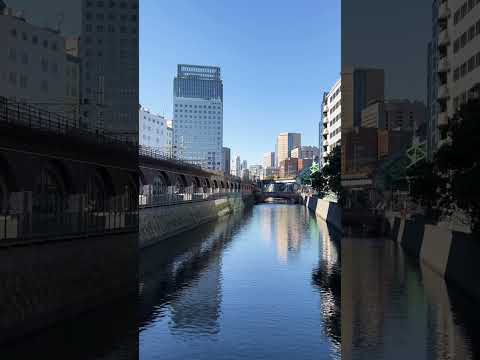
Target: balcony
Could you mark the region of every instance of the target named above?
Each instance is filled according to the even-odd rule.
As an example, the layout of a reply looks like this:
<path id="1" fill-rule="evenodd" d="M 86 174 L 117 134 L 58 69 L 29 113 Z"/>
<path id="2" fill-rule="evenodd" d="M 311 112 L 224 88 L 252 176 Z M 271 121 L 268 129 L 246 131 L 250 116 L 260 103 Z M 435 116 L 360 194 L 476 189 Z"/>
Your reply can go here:
<path id="1" fill-rule="evenodd" d="M 449 92 L 448 88 L 446 84 L 443 84 L 445 85 L 441 85 L 438 89 L 438 93 L 437 98 L 439 100 L 446 100 L 449 96 Z"/>
<path id="2" fill-rule="evenodd" d="M 439 59 L 438 63 L 437 72 L 440 73 L 444 73 L 450 71 L 450 64 L 447 57 L 442 57 L 444 58 Z"/>
<path id="3" fill-rule="evenodd" d="M 328 128 L 324 128 L 323 131 L 323 135 L 327 135 L 328 133 Z"/>
<path id="4" fill-rule="evenodd" d="M 449 2 L 445 1 L 441 3 L 438 10 L 438 20 L 446 20 L 450 15 L 450 10 L 448 7 L 448 3 Z"/>
<path id="5" fill-rule="evenodd" d="M 438 45 L 439 47 L 448 46 L 450 42 L 449 34 L 447 29 L 446 29 L 439 31 L 438 40 Z"/>
<path id="6" fill-rule="evenodd" d="M 448 117 L 446 112 L 443 112 L 438 114 L 438 121 L 437 126 L 440 127 L 448 125 Z"/>

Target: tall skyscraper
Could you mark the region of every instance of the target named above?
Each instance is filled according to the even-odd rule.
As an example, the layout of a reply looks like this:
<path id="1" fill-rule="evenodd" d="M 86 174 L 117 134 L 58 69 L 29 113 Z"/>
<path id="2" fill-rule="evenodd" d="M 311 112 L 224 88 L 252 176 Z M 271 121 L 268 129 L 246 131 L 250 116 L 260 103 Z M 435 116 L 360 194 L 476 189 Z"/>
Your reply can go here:
<path id="1" fill-rule="evenodd" d="M 348 67 L 342 70 L 340 89 L 341 95 L 341 104 L 337 105 L 341 107 L 341 118 L 342 116 L 341 126 L 342 132 L 350 132 L 356 127 L 361 127 L 361 112 L 373 101 L 379 101 L 384 100 L 385 76 L 383 69 L 368 69 Z"/>
<path id="2" fill-rule="evenodd" d="M 173 124 L 175 151 L 177 157 L 211 170 L 222 170 L 224 165 L 222 156 L 223 134 L 223 84 L 219 67 L 192 65 L 185 65 L 179 64 L 177 71 L 177 75 L 174 80 L 174 115 Z"/>
<path id="3" fill-rule="evenodd" d="M 242 168 L 241 165 L 241 161 L 240 156 L 237 156 L 236 159 L 235 165 L 236 173 L 235 173 L 237 177 L 239 177 L 241 176 L 241 172 Z"/>
<path id="4" fill-rule="evenodd" d="M 265 169 L 275 167 L 275 153 L 273 152 L 268 152 L 264 154 L 263 161 L 263 166 Z"/>
<path id="5" fill-rule="evenodd" d="M 138 0 L 132 0 L 117 2 L 96 1 L 82 0 L 82 28 L 80 40 L 80 55 L 82 71 L 81 88 L 81 124 L 86 127 L 110 134 L 122 134 L 137 140 L 138 136 L 139 96 L 138 90 L 139 84 L 139 49 L 138 42 L 139 36 L 138 21 L 139 17 Z"/>
<path id="6" fill-rule="evenodd" d="M 230 170 L 231 158 L 231 152 L 230 148 L 226 147 L 223 147 L 222 152 L 223 150 L 223 161 L 224 163 L 223 168 L 224 172 L 226 175 L 230 175 L 231 169 Z"/>
<path id="7" fill-rule="evenodd" d="M 288 159 L 291 155 L 291 150 L 297 147 L 301 147 L 301 134 L 297 133 L 282 133 L 278 135 L 276 149 L 277 147 L 276 156 L 276 166 L 278 167 L 282 161 Z"/>

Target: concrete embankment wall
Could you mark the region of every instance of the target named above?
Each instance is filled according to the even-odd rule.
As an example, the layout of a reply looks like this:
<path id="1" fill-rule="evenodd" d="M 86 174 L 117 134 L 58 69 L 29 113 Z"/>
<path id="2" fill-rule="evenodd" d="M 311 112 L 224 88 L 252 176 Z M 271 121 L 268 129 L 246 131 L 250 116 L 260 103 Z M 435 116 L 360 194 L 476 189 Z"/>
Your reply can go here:
<path id="1" fill-rule="evenodd" d="M 140 248 L 148 247 L 170 237 L 192 229 L 200 225 L 214 220 L 220 217 L 243 209 L 244 207 L 253 205 L 253 195 L 242 196 L 212 200 L 148 208 L 140 209 L 139 242 Z"/>
<path id="2" fill-rule="evenodd" d="M 316 215 L 324 220 L 330 225 L 340 232 L 342 231 L 342 220 L 341 209 L 337 203 L 332 202 L 314 197 L 308 196 L 304 198 L 307 208 L 314 212 Z"/>
<path id="3" fill-rule="evenodd" d="M 0 247 L 0 307 L 1 311 L 0 322 L 0 343 L 12 340 L 47 327 L 57 322 L 74 318 L 86 311 L 122 298 L 136 297 L 138 286 L 138 237 L 135 233 L 99 237 L 79 238 L 62 241 L 40 243 L 20 246 Z"/>
<path id="4" fill-rule="evenodd" d="M 458 287 L 476 299 L 480 299 L 480 260 L 480 239 L 475 239 L 472 235 L 460 232 L 450 230 L 447 228 L 436 225 L 427 224 L 421 219 L 405 219 L 397 217 L 390 217 L 388 220 L 390 225 L 391 233 L 391 237 L 405 249 L 407 253 L 418 258 L 425 264 L 441 276 L 450 281 L 451 284 Z"/>

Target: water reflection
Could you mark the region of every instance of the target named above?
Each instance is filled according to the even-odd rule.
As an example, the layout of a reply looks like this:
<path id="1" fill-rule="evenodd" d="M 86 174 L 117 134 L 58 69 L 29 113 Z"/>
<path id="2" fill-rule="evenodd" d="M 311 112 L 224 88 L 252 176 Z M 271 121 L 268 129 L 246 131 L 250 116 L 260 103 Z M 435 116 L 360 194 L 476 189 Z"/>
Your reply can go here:
<path id="1" fill-rule="evenodd" d="M 51 328 L 42 330 L 37 334 L 32 335 L 8 345 L 4 345 L 0 349 L 2 359 L 28 360 L 40 358 L 51 359 L 93 360 L 108 359 L 131 360 L 138 359 L 138 334 L 137 311 L 137 297 L 127 299 L 114 303 L 110 303 L 95 310 L 84 314 L 80 317 L 57 324 Z"/>
<path id="2" fill-rule="evenodd" d="M 167 359 L 286 359 L 339 358 L 339 260 L 338 251 L 326 228 L 321 228 L 302 206 L 282 205 L 257 205 L 253 210 L 210 224 L 146 250 L 141 255 L 140 357 L 146 359 L 156 358 Z"/>
<path id="3" fill-rule="evenodd" d="M 312 277 L 313 284 L 321 290 L 322 294 L 321 310 L 324 321 L 325 332 L 332 340 L 339 352 L 341 344 L 341 326 L 340 322 L 341 318 L 341 259 L 339 250 L 340 240 L 340 235 L 334 230 L 328 227 L 324 221 L 317 221 L 321 230 L 319 234 L 320 238 L 319 265 L 313 272 Z"/>
<path id="4" fill-rule="evenodd" d="M 455 290 L 447 287 L 444 280 L 428 268 L 405 256 L 403 250 L 390 240 L 386 239 L 344 238 L 342 242 L 342 305 L 341 310 L 342 326 L 342 359 L 403 359 L 407 358 L 422 359 L 474 359 L 480 355 L 474 344 L 478 344 L 479 314 L 474 303 Z M 477 323 L 465 321 L 464 313 L 471 319 L 476 319 Z"/>

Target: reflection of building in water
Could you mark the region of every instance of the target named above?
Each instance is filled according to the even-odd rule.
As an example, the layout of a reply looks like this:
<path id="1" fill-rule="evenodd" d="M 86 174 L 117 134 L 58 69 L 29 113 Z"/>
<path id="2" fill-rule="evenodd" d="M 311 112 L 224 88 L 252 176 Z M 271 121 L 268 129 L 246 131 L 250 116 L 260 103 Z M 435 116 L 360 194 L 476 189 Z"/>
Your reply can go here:
<path id="1" fill-rule="evenodd" d="M 274 234 L 274 214 L 275 214 L 272 207 L 268 206 L 263 206 L 265 207 L 260 208 L 260 226 L 261 230 L 262 240 L 268 243 L 271 243 L 273 232 Z"/>
<path id="2" fill-rule="evenodd" d="M 190 286 L 186 287 L 171 303 L 172 319 L 172 331 L 184 334 L 193 333 L 197 336 L 201 334 L 209 335 L 217 333 L 219 329 L 218 320 L 220 312 L 221 298 L 221 257 L 214 257 L 203 271 L 199 273 L 198 278 L 191 282 Z"/>
<path id="3" fill-rule="evenodd" d="M 397 359 L 404 359 L 412 356 L 416 359 L 468 359 L 469 348 L 459 325 L 455 323 L 450 299 L 444 281 L 437 275 L 425 269 L 421 272 L 417 265 L 405 256 L 402 249 L 390 239 L 355 239 L 343 238 L 342 242 L 341 255 L 342 268 L 341 291 L 342 296 L 341 313 L 342 359 L 370 359 L 374 358 Z"/>
<path id="4" fill-rule="evenodd" d="M 431 354 L 433 359 L 471 359 L 469 345 L 461 328 L 456 323 L 457 320 L 452 311 L 453 306 L 449 296 L 447 286 L 444 279 L 432 270 L 422 264 L 421 266 L 422 278 L 425 289 L 426 297 L 430 306 L 429 312 L 430 322 L 436 329 L 436 336 L 432 336 L 431 342 L 435 344 L 435 354 Z"/>
<path id="5" fill-rule="evenodd" d="M 286 207 L 281 209 L 276 209 L 277 216 L 276 223 L 276 230 L 277 256 L 282 263 L 287 263 L 290 255 L 298 253 L 301 243 L 301 223 L 299 222 L 300 214 L 295 213 L 294 217 L 290 209 Z M 296 208 L 296 212 L 303 210 L 303 208 Z"/>
<path id="6" fill-rule="evenodd" d="M 318 235 L 319 241 L 319 266 L 313 271 L 312 278 L 313 284 L 320 290 L 321 296 L 320 308 L 325 331 L 332 341 L 333 345 L 340 349 L 341 343 L 341 324 L 340 326 L 341 316 L 340 312 L 341 304 L 341 283 L 340 260 L 339 252 L 336 244 L 333 239 L 326 223 L 320 219 L 317 219 L 318 223 L 318 227 L 320 231 Z"/>

